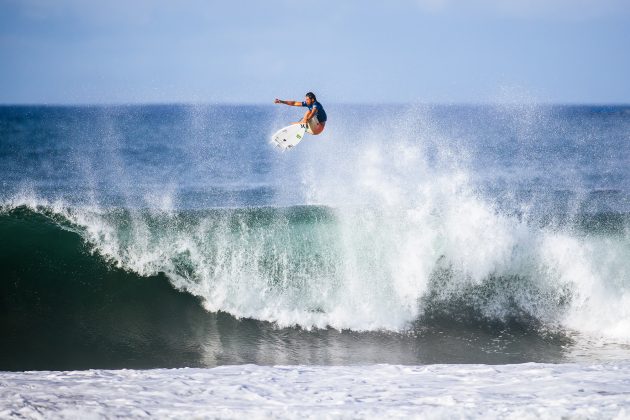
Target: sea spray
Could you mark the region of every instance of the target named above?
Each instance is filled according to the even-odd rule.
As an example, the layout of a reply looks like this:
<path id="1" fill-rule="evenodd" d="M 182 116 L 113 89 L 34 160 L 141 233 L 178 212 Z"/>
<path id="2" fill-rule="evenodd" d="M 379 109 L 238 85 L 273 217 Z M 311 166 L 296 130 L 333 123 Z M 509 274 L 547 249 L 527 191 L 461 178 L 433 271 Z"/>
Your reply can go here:
<path id="1" fill-rule="evenodd" d="M 208 115 L 198 109 L 183 113 L 189 127 L 181 132 L 186 141 L 177 143 L 179 133 L 166 123 L 179 120 L 163 110 L 126 115 L 124 109 L 98 115 L 99 133 L 92 133 L 98 154 L 84 154 L 83 170 L 96 172 L 85 182 L 90 198 L 79 187 L 58 196 L 38 185 L 25 197 L 3 191 L 4 214 L 23 207 L 44 215 L 81 235 L 90 249 L 114 266 L 145 277 L 163 273 L 175 287 L 199 297 L 207 309 L 291 326 L 364 330 L 406 331 L 418 320 L 438 316 L 457 322 L 471 318 L 481 322 L 514 322 L 543 329 L 568 329 L 614 340 L 628 341 L 629 243 L 626 216 L 614 207 L 608 220 L 621 220 L 610 230 L 582 226 L 585 199 L 595 194 L 582 192 L 603 181 L 575 171 L 576 148 L 557 144 L 562 164 L 548 162 L 530 173 L 523 161 L 532 158 L 543 160 L 550 149 L 545 135 L 556 133 L 541 114 L 528 111 L 527 120 L 511 130 L 515 116 L 477 128 L 484 135 L 497 128 L 499 138 L 477 138 L 483 147 L 468 143 L 466 119 L 456 120 L 447 131 L 435 115 L 436 109 L 419 107 L 402 112 L 382 113 L 368 123 L 349 122 L 351 114 L 338 113 L 325 133 L 288 154 L 279 155 L 253 142 L 235 145 L 234 120 L 220 121 L 214 134 L 201 119 Z M 506 181 L 508 188 L 497 197 L 530 197 L 507 204 L 489 194 L 480 180 Z M 271 193 L 250 197 L 251 207 L 238 200 L 238 192 L 260 184 Z M 545 193 L 560 197 L 569 196 L 568 205 L 540 207 L 538 197 Z M 601 210 L 616 193 L 612 190 L 586 209 L 597 217 L 607 217 Z M 148 135 L 134 125 L 136 117 L 157 136 L 129 147 L 134 135 Z M 221 183 L 226 192 L 213 202 L 208 191 Z M 618 167 L 601 158 L 594 163 L 595 170 Z M 249 150 L 254 152 L 222 166 L 222 162 Z M 474 117 L 498 114 L 474 108 Z M 553 188 L 566 188 L 578 182 L 566 195 Z M 569 181 L 553 174 L 571 174 Z M 518 143 L 527 135 L 527 148 Z"/>
<path id="2" fill-rule="evenodd" d="M 415 209 L 336 208 L 316 206 L 281 208 L 229 209 L 164 213 L 65 207 L 60 203 L 40 203 L 30 200 L 17 200 L 3 207 L 3 214 L 26 206 L 81 234 L 94 252 L 117 266 L 146 277 L 164 272 L 175 286 L 200 297 L 208 310 L 274 322 L 281 326 L 299 325 L 306 328 L 331 326 L 338 329 L 402 331 L 426 313 L 445 315 L 455 320 L 465 317 L 504 322 L 508 320 L 550 328 L 565 327 L 576 331 L 627 341 L 627 262 L 628 242 L 625 237 L 595 238 L 537 228 L 501 215 L 472 199 L 458 201 L 458 207 Z"/>

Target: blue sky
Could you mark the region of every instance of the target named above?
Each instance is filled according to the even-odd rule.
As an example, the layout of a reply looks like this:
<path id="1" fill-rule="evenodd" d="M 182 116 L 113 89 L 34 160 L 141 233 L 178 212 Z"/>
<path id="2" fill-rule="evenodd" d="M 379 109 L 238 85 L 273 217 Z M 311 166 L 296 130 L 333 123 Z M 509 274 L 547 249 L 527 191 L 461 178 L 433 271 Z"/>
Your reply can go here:
<path id="1" fill-rule="evenodd" d="M 43 0 L 0 0 L 0 103 L 126 103 L 149 102 L 269 103 L 276 97 L 298 99 L 310 89 L 326 102 L 345 103 L 416 102 L 429 103 L 464 103 L 522 101 L 565 103 L 630 103 L 630 0 L 395 0 L 385 1 L 325 0 L 309 2 L 281 0 L 254 1 L 146 0 L 127 1 Z"/>

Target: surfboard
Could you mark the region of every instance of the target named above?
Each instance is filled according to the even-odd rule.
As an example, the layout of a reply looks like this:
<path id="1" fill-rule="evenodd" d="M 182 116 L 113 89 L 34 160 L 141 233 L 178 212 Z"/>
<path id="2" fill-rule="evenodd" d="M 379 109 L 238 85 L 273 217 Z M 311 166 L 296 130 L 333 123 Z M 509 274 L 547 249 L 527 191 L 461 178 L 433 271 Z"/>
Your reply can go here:
<path id="1" fill-rule="evenodd" d="M 294 124 L 283 128 L 277 131 L 272 137 L 271 143 L 280 148 L 286 150 L 295 147 L 303 138 L 307 130 L 306 124 Z"/>

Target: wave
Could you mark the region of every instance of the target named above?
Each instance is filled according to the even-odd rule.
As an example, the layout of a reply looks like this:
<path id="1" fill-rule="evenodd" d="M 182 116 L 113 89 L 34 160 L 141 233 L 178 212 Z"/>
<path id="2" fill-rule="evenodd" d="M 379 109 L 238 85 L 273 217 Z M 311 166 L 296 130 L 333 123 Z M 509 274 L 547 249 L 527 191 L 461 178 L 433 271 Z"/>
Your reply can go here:
<path id="1" fill-rule="evenodd" d="M 77 270 L 114 270 L 129 281 L 167 279 L 174 287 L 198 297 L 207 311 L 272 322 L 281 327 L 296 325 L 306 329 L 332 327 L 336 329 L 403 331 L 436 318 L 448 322 L 513 322 L 534 328 L 563 329 L 623 342 L 630 340 L 630 283 L 628 214 L 596 215 L 570 226 L 533 227 L 526 222 L 495 213 L 473 200 L 456 209 L 431 209 L 335 208 L 324 206 L 308 206 L 168 211 L 75 207 L 24 198 L 5 203 L 0 212 L 0 226 L 5 245 L 2 252 L 4 277 L 10 277 L 13 266 L 44 258 Z M 45 250 L 34 246 L 31 254 L 11 255 L 11 245 L 20 241 L 28 244 L 47 243 Z M 49 271 L 32 275 L 50 277 Z M 77 277 L 90 277 L 90 271 Z"/>
<path id="2" fill-rule="evenodd" d="M 514 114 L 515 137 L 496 137 L 511 147 L 495 156 L 487 151 L 497 145 L 483 142 L 477 151 L 446 137 L 450 133 L 430 118 L 432 114 L 412 107 L 398 114 L 377 116 L 366 123 L 362 115 L 340 114 L 334 131 L 282 156 L 263 149 L 265 182 L 269 182 L 268 199 L 275 207 L 204 208 L 203 196 L 197 210 L 186 210 L 186 181 L 174 179 L 167 187 L 159 172 L 148 190 L 134 180 L 140 175 L 120 158 L 121 141 L 113 136 L 101 172 L 92 173 L 86 165 L 86 189 L 68 188 L 73 200 L 46 201 L 56 194 L 17 194 L 1 199 L 0 221 L 17 229 L 3 241 L 36 235 L 30 229 L 52 232 L 42 240 L 55 244 L 50 250 L 76 256 L 77 249 L 58 242 L 58 232 L 72 232 L 93 259 L 137 278 L 166 278 L 171 285 L 198 298 L 207 311 L 308 329 L 328 327 L 358 331 L 403 331 L 436 318 L 458 322 L 513 322 L 537 328 L 562 329 L 624 342 L 630 339 L 630 224 L 627 216 L 627 191 L 604 190 L 599 198 L 584 192 L 573 160 L 563 158 L 561 149 L 540 168 L 529 168 L 528 162 L 555 149 L 533 147 L 543 141 L 536 130 L 545 116 L 536 111 Z M 494 169 L 504 168 L 516 178 L 523 177 L 532 189 L 525 199 L 509 197 L 519 195 L 509 179 L 500 197 L 486 198 L 474 176 L 495 177 Z M 222 164 L 233 172 L 239 165 L 217 151 L 204 149 L 209 142 L 193 135 L 187 144 L 181 161 L 193 160 L 200 169 Z M 521 159 L 508 165 L 472 164 L 475 153 L 503 160 L 516 155 Z M 547 200 L 545 193 L 566 187 L 567 199 Z M 233 145 L 228 132 L 211 140 Z M 201 184 L 209 180 L 199 171 L 189 175 Z M 110 182 L 99 188 L 98 176 L 106 176 Z M 120 197 L 113 203 L 105 198 L 113 192 Z M 536 206 L 539 201 L 548 202 L 540 214 Z M 218 174 L 216 180 L 224 184 L 229 177 Z M 540 183 L 540 177 L 560 181 Z M 252 180 L 263 182 L 259 172 Z M 205 155 L 217 154 L 206 163 Z"/>

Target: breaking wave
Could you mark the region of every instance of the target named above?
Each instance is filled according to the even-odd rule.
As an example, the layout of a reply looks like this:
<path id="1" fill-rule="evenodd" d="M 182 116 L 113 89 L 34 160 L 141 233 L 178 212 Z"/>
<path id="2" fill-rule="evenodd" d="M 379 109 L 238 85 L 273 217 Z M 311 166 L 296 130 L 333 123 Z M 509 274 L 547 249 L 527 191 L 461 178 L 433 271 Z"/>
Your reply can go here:
<path id="1" fill-rule="evenodd" d="M 177 185 L 147 198 L 145 206 L 83 204 L 46 200 L 35 193 L 6 196 L 1 207 L 0 222 L 16 229 L 10 234 L 20 238 L 52 227 L 75 232 L 92 256 L 138 277 L 164 275 L 174 287 L 198 297 L 208 311 L 272 322 L 280 326 L 299 326 L 306 329 L 332 327 L 338 329 L 403 331 L 419 320 L 437 316 L 455 321 L 470 319 L 497 322 L 517 322 L 549 329 L 566 329 L 611 340 L 630 341 L 630 226 L 628 214 L 618 211 L 583 213 L 569 209 L 568 213 L 534 212 L 526 204 L 515 211 L 500 201 L 482 195 L 469 175 L 484 169 L 469 170 L 467 164 L 470 157 L 463 145 L 446 147 L 439 131 L 428 121 L 401 116 L 386 124 L 375 120 L 368 133 L 345 127 L 343 122 L 325 139 L 310 140 L 306 146 L 270 161 L 276 202 L 298 202 L 304 205 L 191 209 L 177 208 Z M 129 178 L 120 188 L 134 188 Z"/>
<path id="2" fill-rule="evenodd" d="M 562 328 L 621 341 L 629 340 L 630 302 L 627 220 L 615 230 L 592 231 L 589 220 L 563 230 L 535 226 L 495 213 L 473 200 L 461 200 L 456 208 L 418 208 L 395 211 L 379 209 L 339 209 L 323 206 L 302 206 L 283 208 L 251 208 L 161 212 L 147 210 L 71 208 L 58 204 L 16 201 L 3 207 L 0 218 L 5 244 L 21 241 L 47 241 L 56 252 L 67 252 L 66 259 L 85 258 L 86 254 L 140 277 L 165 275 L 174 287 L 199 297 L 207 311 L 220 311 L 288 326 L 366 330 L 404 330 L 419 319 L 437 315 L 453 320 L 516 322 L 548 328 Z M 53 256 L 25 254 L 23 263 Z M 69 230 L 72 236 L 58 234 Z"/>

